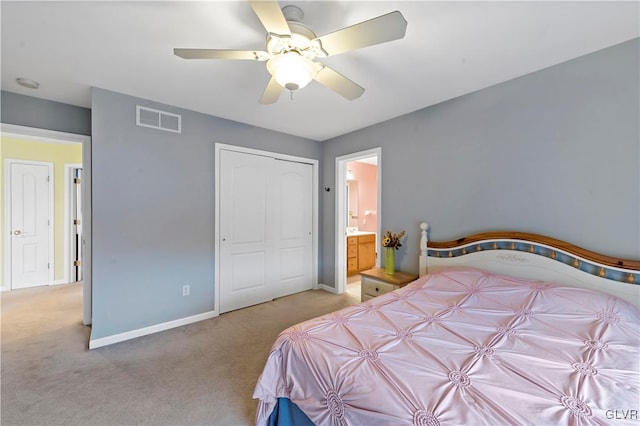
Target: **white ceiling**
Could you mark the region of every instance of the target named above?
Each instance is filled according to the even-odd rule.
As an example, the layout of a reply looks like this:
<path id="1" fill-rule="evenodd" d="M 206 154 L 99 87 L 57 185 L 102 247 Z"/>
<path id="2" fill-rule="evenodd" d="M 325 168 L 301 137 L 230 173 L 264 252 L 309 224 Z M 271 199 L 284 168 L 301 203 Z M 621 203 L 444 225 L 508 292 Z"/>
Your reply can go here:
<path id="1" fill-rule="evenodd" d="M 406 38 L 326 58 L 323 62 L 367 89 L 362 97 L 354 101 L 348 101 L 315 82 L 293 94 L 293 101 L 286 90 L 275 105 L 262 105 L 257 103 L 270 77 L 264 63 L 249 61 L 184 60 L 171 54 L 173 47 L 263 50 L 266 33 L 247 1 L 203 2 L 99 2 L 93 1 L 47 2 L 1 1 L 2 85 L 3 90 L 90 108 L 90 87 L 94 86 L 315 140 L 324 140 L 380 122 L 568 60 L 640 36 L 639 2 L 635 1 L 618 2 L 602 1 L 511 2 L 351 1 L 281 1 L 280 5 L 297 4 L 305 13 L 303 22 L 320 35 L 396 10 L 401 11 L 408 23 Z M 15 83 L 18 76 L 33 79 L 41 83 L 38 90 L 22 88 Z"/>

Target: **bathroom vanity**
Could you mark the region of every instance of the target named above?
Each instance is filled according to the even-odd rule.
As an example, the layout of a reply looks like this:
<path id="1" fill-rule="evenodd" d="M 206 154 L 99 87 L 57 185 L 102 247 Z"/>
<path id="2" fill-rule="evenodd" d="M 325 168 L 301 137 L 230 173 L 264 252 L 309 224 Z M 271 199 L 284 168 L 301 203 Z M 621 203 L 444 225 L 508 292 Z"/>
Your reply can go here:
<path id="1" fill-rule="evenodd" d="M 347 275 L 352 275 L 374 267 L 376 263 L 376 234 L 371 232 L 356 232 L 353 234 L 347 236 Z"/>

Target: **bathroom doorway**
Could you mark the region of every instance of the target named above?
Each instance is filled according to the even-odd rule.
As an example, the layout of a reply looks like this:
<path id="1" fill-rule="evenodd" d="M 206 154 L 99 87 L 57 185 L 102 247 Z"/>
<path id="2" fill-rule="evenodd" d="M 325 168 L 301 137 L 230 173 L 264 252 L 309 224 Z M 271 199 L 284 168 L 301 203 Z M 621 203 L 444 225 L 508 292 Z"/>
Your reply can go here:
<path id="1" fill-rule="evenodd" d="M 379 240 L 381 233 L 381 148 L 371 149 L 336 158 L 336 200 L 337 212 L 336 235 L 336 290 L 339 294 L 346 292 L 356 299 L 360 299 L 360 271 L 380 266 L 379 255 Z"/>

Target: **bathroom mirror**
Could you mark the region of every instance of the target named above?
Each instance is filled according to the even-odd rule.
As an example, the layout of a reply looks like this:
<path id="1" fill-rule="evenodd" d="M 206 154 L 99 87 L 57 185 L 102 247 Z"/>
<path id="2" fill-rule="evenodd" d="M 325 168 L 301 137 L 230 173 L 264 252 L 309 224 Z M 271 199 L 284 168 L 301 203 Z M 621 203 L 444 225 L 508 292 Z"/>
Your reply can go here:
<path id="1" fill-rule="evenodd" d="M 358 205 L 359 194 L 358 189 L 358 181 L 354 180 L 348 180 L 347 183 L 347 221 L 348 227 L 358 227 L 359 206 Z"/>

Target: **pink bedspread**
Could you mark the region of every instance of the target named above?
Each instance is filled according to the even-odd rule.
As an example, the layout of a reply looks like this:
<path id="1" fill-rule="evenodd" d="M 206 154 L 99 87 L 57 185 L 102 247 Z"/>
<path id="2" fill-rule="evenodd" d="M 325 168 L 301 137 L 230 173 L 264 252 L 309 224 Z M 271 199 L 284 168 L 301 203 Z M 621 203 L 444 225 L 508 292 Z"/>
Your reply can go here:
<path id="1" fill-rule="evenodd" d="M 436 425 L 440 424 L 491 425 L 516 424 L 543 425 L 640 424 L 640 310 L 628 303 L 596 292 L 498 276 L 471 269 L 459 269 L 426 276 L 399 290 L 346 309 L 298 324 L 282 332 L 273 347 L 253 395 L 260 400 L 256 423 L 264 425 L 278 397 L 290 398 L 316 425 Z"/>

